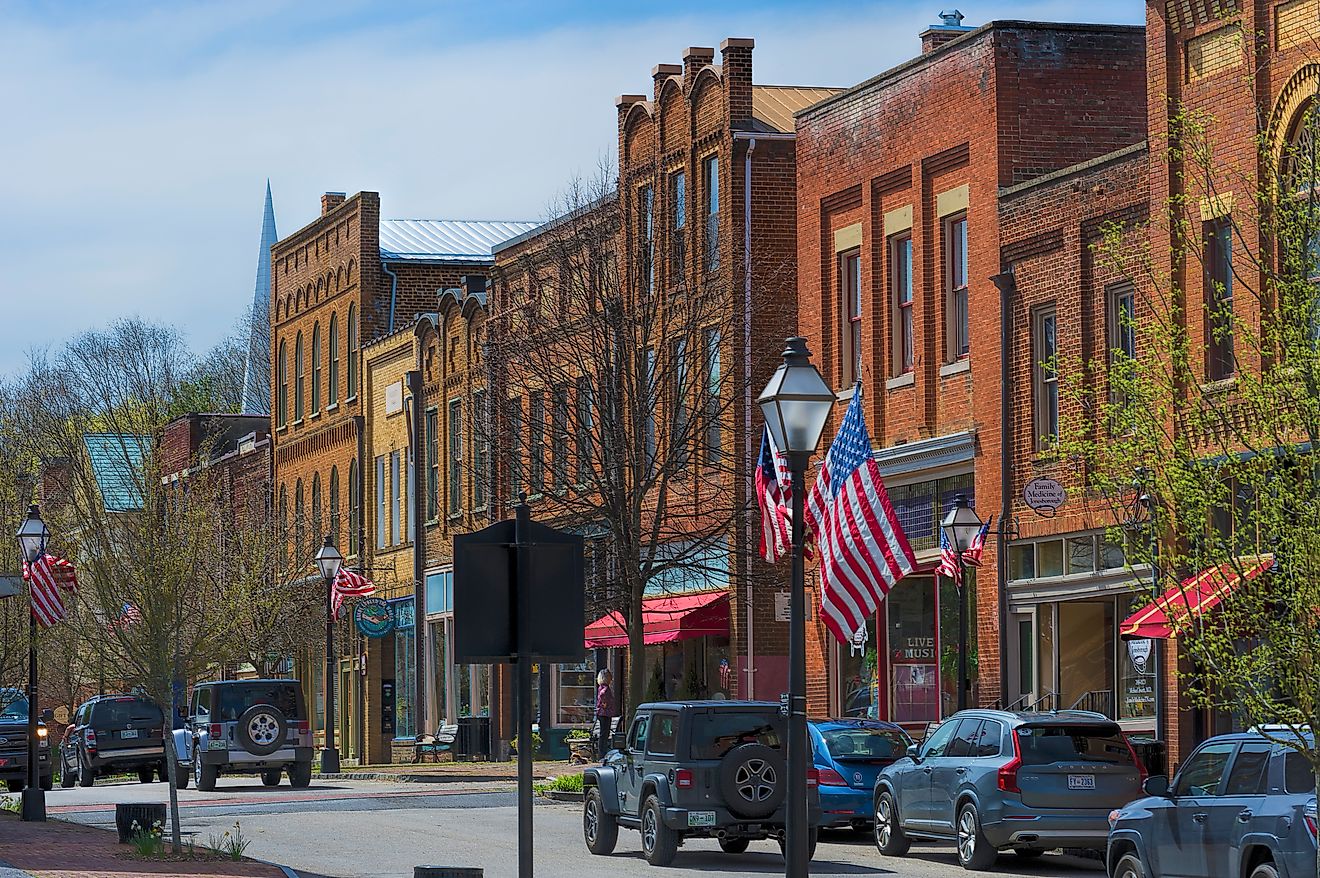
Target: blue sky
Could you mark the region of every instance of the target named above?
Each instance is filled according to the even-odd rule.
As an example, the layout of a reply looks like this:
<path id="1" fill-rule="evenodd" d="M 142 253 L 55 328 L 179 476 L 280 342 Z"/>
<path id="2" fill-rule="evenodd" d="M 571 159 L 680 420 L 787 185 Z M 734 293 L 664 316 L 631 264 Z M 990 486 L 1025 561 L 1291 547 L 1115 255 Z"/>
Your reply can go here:
<path id="1" fill-rule="evenodd" d="M 540 220 L 570 177 L 587 174 L 615 150 L 615 94 L 650 91 L 651 66 L 677 62 L 688 45 L 716 46 L 727 36 L 755 37 L 754 79 L 765 84 L 852 85 L 919 52 L 918 32 L 937 19 L 938 3 L 728 2 L 673 0 L 662 5 L 571 2 L 395 2 L 242 0 L 213 3 L 0 2 L 0 86 L 8 129 L 0 140 L 0 304 L 0 376 L 22 370 L 28 349 L 55 345 L 76 333 L 132 313 L 174 324 L 202 351 L 233 330 L 252 297 L 265 180 L 270 177 L 279 231 L 287 235 L 315 217 L 322 191 L 375 189 L 387 217 Z M 1135 0 L 1103 5 L 1070 0 L 960 4 L 971 26 L 998 18 L 1141 23 L 1145 7 Z"/>

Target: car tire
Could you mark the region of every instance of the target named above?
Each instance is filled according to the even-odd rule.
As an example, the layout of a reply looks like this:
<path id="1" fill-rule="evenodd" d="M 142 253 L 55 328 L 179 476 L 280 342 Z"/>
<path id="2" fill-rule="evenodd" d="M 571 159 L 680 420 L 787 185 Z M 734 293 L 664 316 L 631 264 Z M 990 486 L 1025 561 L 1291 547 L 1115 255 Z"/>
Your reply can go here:
<path id="1" fill-rule="evenodd" d="M 312 763 L 309 761 L 300 761 L 289 765 L 287 769 L 289 779 L 291 787 L 296 788 L 307 788 L 310 784 L 312 773 Z"/>
<path id="2" fill-rule="evenodd" d="M 175 775 L 176 789 L 187 789 L 191 780 L 191 770 L 189 766 L 181 765 L 176 766 Z"/>
<path id="3" fill-rule="evenodd" d="M 588 851 L 595 855 L 607 855 L 612 853 L 616 847 L 618 832 L 618 825 L 614 816 L 606 812 L 601 794 L 598 787 L 592 787 L 587 790 L 584 800 L 583 821 L 584 838 Z"/>
<path id="4" fill-rule="evenodd" d="M 88 788 L 94 786 L 95 780 L 95 772 L 87 763 L 85 759 L 79 759 L 78 764 L 78 786 Z"/>
<path id="5" fill-rule="evenodd" d="M 69 768 L 66 762 L 61 762 L 61 777 L 60 784 L 61 788 L 65 789 L 73 787 L 75 782 L 75 778 L 73 773 Z"/>
<path id="6" fill-rule="evenodd" d="M 762 744 L 748 743 L 733 748 L 723 757 L 718 770 L 718 788 L 729 810 L 739 817 L 754 819 L 768 817 L 778 809 L 785 800 L 787 775 L 782 755 L 777 751 Z"/>
<path id="7" fill-rule="evenodd" d="M 819 831 L 817 827 L 811 827 L 809 831 L 808 842 L 808 861 L 814 859 L 818 841 Z M 778 841 L 781 854 L 786 857 L 786 842 L 782 839 Z"/>
<path id="8" fill-rule="evenodd" d="M 218 775 L 218 767 L 213 765 L 205 765 L 200 758 L 200 754 L 194 746 L 193 776 L 197 790 L 205 792 L 215 791 Z"/>
<path id="9" fill-rule="evenodd" d="M 152 783 L 155 778 L 155 770 L 151 768 L 142 768 L 138 770 L 138 778 L 140 783 L 147 784 Z"/>
<path id="10" fill-rule="evenodd" d="M 723 852 L 733 854 L 740 854 L 746 852 L 750 843 L 749 839 L 745 837 L 737 837 L 735 838 L 725 838 L 719 839 L 719 846 Z"/>
<path id="11" fill-rule="evenodd" d="M 1279 874 L 1277 868 L 1273 862 L 1265 862 L 1257 865 L 1250 874 L 1249 878 L 1279 878 Z"/>
<path id="12" fill-rule="evenodd" d="M 1034 848 L 1023 848 L 1019 849 L 1014 849 L 1014 854 L 1019 858 L 1025 860 L 1032 860 L 1040 858 L 1046 852 L 1042 849 Z"/>
<path id="13" fill-rule="evenodd" d="M 890 791 L 882 791 L 875 801 L 874 841 L 879 852 L 884 856 L 895 857 L 905 856 L 909 851 L 911 843 L 901 827 L 896 803 Z"/>
<path id="14" fill-rule="evenodd" d="M 44 791 L 51 791 L 54 786 L 54 778 L 53 773 L 39 777 L 39 786 Z"/>
<path id="15" fill-rule="evenodd" d="M 246 710 L 239 718 L 235 725 L 235 734 L 240 745 L 248 752 L 256 756 L 268 756 L 285 747 L 288 734 L 288 722 L 282 711 L 272 705 L 266 704 L 256 704 Z"/>
<path id="16" fill-rule="evenodd" d="M 1144 867 L 1141 861 L 1137 855 L 1130 853 L 1120 858 L 1113 874 L 1114 878 L 1145 878 Z"/>
<path id="17" fill-rule="evenodd" d="M 22 780 L 6 780 L 6 787 L 9 793 L 21 793 L 25 786 L 25 782 Z"/>
<path id="18" fill-rule="evenodd" d="M 978 810 L 969 802 L 959 808 L 955 830 L 958 861 L 963 868 L 972 871 L 983 871 L 988 869 L 996 862 L 998 851 L 982 833 Z"/>
<path id="19" fill-rule="evenodd" d="M 676 855 L 679 841 L 678 833 L 666 826 L 663 820 L 663 810 L 657 796 L 651 795 L 645 801 L 642 808 L 640 829 L 643 853 L 649 865 L 663 867 L 671 864 Z"/>
<path id="20" fill-rule="evenodd" d="M 274 787 L 279 785 L 282 773 L 280 768 L 264 769 L 261 774 L 261 779 L 264 786 L 269 787 Z"/>

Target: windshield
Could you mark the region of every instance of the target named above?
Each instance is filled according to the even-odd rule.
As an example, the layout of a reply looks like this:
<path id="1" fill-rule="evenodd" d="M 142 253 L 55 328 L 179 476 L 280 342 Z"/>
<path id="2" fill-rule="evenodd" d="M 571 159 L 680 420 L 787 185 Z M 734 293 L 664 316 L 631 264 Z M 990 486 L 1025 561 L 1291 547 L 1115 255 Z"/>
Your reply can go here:
<path id="1" fill-rule="evenodd" d="M 756 743 L 777 749 L 781 748 L 780 739 L 771 717 L 763 713 L 747 713 L 728 711 L 717 711 L 696 717 L 694 721 L 691 746 L 693 758 L 702 759 L 719 759 L 736 746 L 747 743 Z"/>
<path id="2" fill-rule="evenodd" d="M 138 698 L 127 697 L 97 702 L 94 709 L 92 722 L 96 725 L 106 727 L 115 727 L 146 723 L 161 725 L 163 721 L 162 711 L 153 703 Z"/>
<path id="3" fill-rule="evenodd" d="M 217 688 L 218 702 L 218 720 L 223 721 L 236 721 L 250 707 L 260 704 L 272 705 L 281 711 L 287 720 L 302 720 L 297 688 L 294 684 L 272 683 L 249 683 L 251 684 L 227 685 Z"/>
<path id="4" fill-rule="evenodd" d="M 902 733 L 896 730 L 877 728 L 840 728 L 820 730 L 830 756 L 836 759 L 897 759 L 905 754 L 909 741 Z"/>
<path id="5" fill-rule="evenodd" d="M 1133 755 L 1117 726 L 1021 726 L 1016 730 L 1022 763 L 1026 765 L 1046 765 L 1064 761 L 1085 762 L 1099 762 L 1115 764 L 1132 764 Z"/>
<path id="6" fill-rule="evenodd" d="M 0 722 L 17 722 L 26 721 L 28 717 L 28 700 L 17 690 L 0 690 Z"/>

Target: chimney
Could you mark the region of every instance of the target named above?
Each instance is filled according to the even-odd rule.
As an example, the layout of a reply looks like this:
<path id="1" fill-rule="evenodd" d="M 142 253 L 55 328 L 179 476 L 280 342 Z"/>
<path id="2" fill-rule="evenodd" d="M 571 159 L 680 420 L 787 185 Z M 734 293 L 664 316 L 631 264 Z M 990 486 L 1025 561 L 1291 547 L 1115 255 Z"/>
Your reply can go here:
<path id="1" fill-rule="evenodd" d="M 721 44 L 720 49 L 722 57 L 722 76 L 724 81 L 729 123 L 737 126 L 752 119 L 752 55 L 755 44 L 752 38 L 727 38 Z"/>
<path id="2" fill-rule="evenodd" d="M 690 91 L 697 73 L 704 67 L 713 64 L 715 49 L 707 47 L 688 47 L 683 54 L 683 74 L 685 91 Z"/>
<path id="3" fill-rule="evenodd" d="M 941 11 L 939 15 L 941 23 L 931 25 L 925 31 L 920 34 L 923 55 L 928 53 L 958 37 L 973 30 L 971 26 L 963 26 L 964 15 L 956 9 Z"/>
<path id="4" fill-rule="evenodd" d="M 335 208 L 346 201 L 346 194 L 343 192 L 325 192 L 321 198 L 321 215 L 325 216 Z"/>

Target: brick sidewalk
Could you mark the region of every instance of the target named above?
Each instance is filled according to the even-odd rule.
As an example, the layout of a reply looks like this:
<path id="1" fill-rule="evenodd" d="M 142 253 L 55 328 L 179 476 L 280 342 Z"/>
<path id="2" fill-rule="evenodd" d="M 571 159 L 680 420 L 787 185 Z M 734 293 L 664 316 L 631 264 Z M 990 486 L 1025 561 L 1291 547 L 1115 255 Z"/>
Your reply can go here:
<path id="1" fill-rule="evenodd" d="M 126 854 L 132 850 L 129 845 L 118 845 L 114 832 L 53 820 L 42 823 L 24 823 L 12 812 L 0 812 L 0 859 L 18 869 L 43 878 L 125 878 L 129 876 L 165 876 L 171 878 L 186 876 L 211 876 L 215 878 L 285 878 L 280 868 L 249 861 L 237 862 L 226 860 L 179 862 L 154 862 L 127 858 Z"/>
<path id="2" fill-rule="evenodd" d="M 315 776 L 329 779 L 347 779 L 415 781 L 472 780 L 515 780 L 517 776 L 517 761 L 504 762 L 479 762 L 401 763 L 345 767 L 337 774 Z M 579 774 L 587 765 L 574 765 L 564 761 L 535 761 L 532 774 L 536 780 L 567 774 Z"/>

